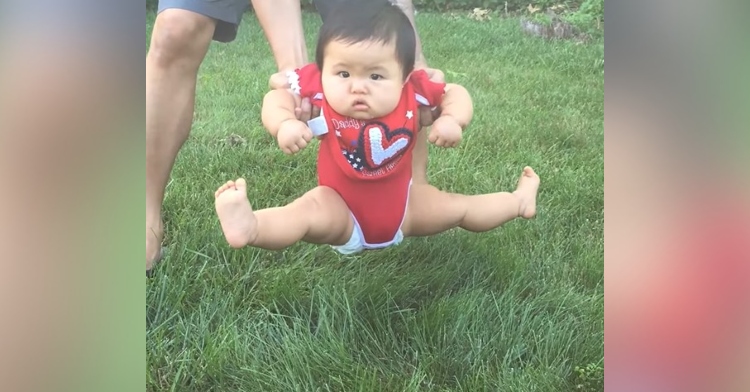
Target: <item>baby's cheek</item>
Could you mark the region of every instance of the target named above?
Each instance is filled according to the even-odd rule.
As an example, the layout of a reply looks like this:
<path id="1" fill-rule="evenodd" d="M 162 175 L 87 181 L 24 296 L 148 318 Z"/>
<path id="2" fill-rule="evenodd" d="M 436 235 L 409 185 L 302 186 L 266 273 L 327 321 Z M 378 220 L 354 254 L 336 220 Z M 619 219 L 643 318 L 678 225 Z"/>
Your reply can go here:
<path id="1" fill-rule="evenodd" d="M 338 88 L 334 88 L 326 94 L 326 100 L 331 107 L 337 112 L 342 114 L 349 110 L 349 106 L 347 102 L 347 93 L 339 87 Z"/>
<path id="2" fill-rule="evenodd" d="M 401 96 L 401 90 L 400 86 L 387 86 L 389 87 L 381 90 L 375 100 L 382 106 L 380 108 L 383 115 L 389 114 L 396 109 L 399 103 Z"/>

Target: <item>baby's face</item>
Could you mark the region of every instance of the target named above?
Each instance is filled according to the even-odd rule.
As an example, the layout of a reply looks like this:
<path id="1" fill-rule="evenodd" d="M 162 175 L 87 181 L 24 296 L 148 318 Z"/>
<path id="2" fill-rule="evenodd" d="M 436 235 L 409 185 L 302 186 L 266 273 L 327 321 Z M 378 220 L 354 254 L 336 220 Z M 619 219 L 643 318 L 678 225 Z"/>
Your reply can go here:
<path id="1" fill-rule="evenodd" d="M 322 85 L 326 100 L 337 113 L 360 120 L 369 120 L 387 115 L 395 109 L 400 99 L 404 81 L 401 67 L 396 58 L 396 51 L 394 42 L 385 45 L 381 42 L 365 41 L 354 44 L 350 44 L 339 41 L 332 41 L 326 46 L 322 72 Z"/>

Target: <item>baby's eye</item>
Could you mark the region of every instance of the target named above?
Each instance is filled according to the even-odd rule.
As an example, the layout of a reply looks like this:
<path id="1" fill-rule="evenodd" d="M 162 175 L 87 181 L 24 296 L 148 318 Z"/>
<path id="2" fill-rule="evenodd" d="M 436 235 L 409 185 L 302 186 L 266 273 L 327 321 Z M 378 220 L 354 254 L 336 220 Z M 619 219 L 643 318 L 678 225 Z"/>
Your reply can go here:
<path id="1" fill-rule="evenodd" d="M 384 77 L 378 74 L 373 74 L 369 77 L 373 80 L 379 80 L 384 79 Z"/>
<path id="2" fill-rule="evenodd" d="M 346 71 L 341 71 L 337 73 L 339 74 L 338 75 L 343 78 L 347 78 L 351 75 Z"/>

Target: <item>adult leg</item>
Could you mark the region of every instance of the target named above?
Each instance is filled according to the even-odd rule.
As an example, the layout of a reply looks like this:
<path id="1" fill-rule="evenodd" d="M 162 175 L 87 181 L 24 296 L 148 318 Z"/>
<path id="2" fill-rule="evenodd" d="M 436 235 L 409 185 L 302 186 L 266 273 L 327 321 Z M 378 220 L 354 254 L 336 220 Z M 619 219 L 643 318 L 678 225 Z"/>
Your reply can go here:
<path id="1" fill-rule="evenodd" d="M 430 131 L 426 127 L 422 127 L 419 132 L 413 152 L 412 165 L 412 178 L 413 184 L 428 184 L 427 168 L 428 166 L 428 144 L 427 135 Z M 427 63 L 422 50 L 421 41 L 416 27 L 415 16 L 415 11 L 412 0 L 392 0 L 392 2 L 400 7 L 412 23 L 415 32 L 417 48 L 416 49 L 416 57 L 415 69 L 427 69 Z M 422 107 L 419 114 L 420 122 L 424 121 L 426 117 L 431 118 L 426 122 L 430 124 L 433 122 L 432 114 L 428 108 Z M 442 72 L 439 72 L 439 82 L 443 79 Z"/>
<path id="2" fill-rule="evenodd" d="M 154 262 L 159 257 L 163 235 L 163 223 L 161 219 L 161 211 L 166 185 L 177 155 L 189 134 L 193 118 L 197 73 L 212 39 L 224 42 L 233 40 L 243 11 L 249 6 L 248 0 L 193 1 L 181 0 L 160 0 L 159 10 L 152 33 L 151 43 L 146 61 L 146 270 L 150 270 Z"/>
<path id="3" fill-rule="evenodd" d="M 465 195 L 443 192 L 428 184 L 412 184 L 406 215 L 402 229 L 405 236 L 427 236 L 437 234 L 452 228 L 458 227 L 475 232 L 488 231 L 518 217 L 529 219 L 534 217 L 536 212 L 536 198 L 540 180 L 534 171 L 527 166 L 519 179 L 517 188 L 513 193 L 502 192 L 480 195 Z"/>
<path id="4" fill-rule="evenodd" d="M 350 211 L 341 197 L 329 187 L 316 187 L 286 206 L 253 211 L 247 196 L 247 185 L 245 180 L 241 178 L 236 181 L 230 181 L 220 187 L 215 193 L 216 210 L 227 242 L 234 248 L 241 248 L 248 245 L 272 250 L 282 249 L 301 241 L 319 244 L 342 245 L 348 241 L 353 231 L 354 226 Z"/>
<path id="5" fill-rule="evenodd" d="M 419 132 L 413 152 L 412 164 L 412 180 L 414 184 L 428 184 L 427 172 L 428 160 L 428 146 L 427 135 L 429 131 L 426 127 L 422 127 Z M 427 68 L 427 63 L 423 54 L 421 42 L 416 26 L 415 17 L 415 11 L 412 0 L 392 0 L 392 2 L 400 7 L 412 23 L 415 32 L 417 48 L 416 49 L 416 57 L 415 69 L 423 69 Z M 421 119 L 432 116 L 428 108 L 422 108 L 419 115 Z M 439 77 L 442 79 L 442 72 Z"/>
<path id="6" fill-rule="evenodd" d="M 422 51 L 421 41 L 418 33 L 416 28 L 415 15 L 415 11 L 412 0 L 392 0 L 392 4 L 393 3 L 400 7 L 409 19 L 415 31 L 417 48 L 416 49 L 416 62 L 415 67 L 419 69 L 420 68 L 427 68 L 427 63 Z"/>
<path id="7" fill-rule="evenodd" d="M 308 62 L 307 50 L 302 22 L 301 6 L 299 0 L 252 0 L 253 7 L 257 18 L 265 34 L 277 65 L 277 71 L 269 79 L 269 85 L 272 89 L 288 87 L 286 72 L 301 67 Z M 314 110 L 308 98 L 300 99 L 295 97 L 297 108 L 297 117 L 302 121 L 307 121 L 318 114 L 319 110 Z"/>
<path id="8" fill-rule="evenodd" d="M 252 0 L 253 8 L 257 18 L 265 34 L 277 65 L 278 71 L 288 71 L 303 66 L 307 61 L 307 51 L 302 22 L 300 0 Z"/>

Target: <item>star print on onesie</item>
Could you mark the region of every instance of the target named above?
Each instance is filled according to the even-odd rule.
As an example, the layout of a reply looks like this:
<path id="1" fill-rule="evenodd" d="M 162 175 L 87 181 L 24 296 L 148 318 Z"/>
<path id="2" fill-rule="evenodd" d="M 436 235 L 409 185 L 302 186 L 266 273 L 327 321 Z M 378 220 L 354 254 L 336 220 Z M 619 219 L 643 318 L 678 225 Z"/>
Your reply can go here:
<path id="1" fill-rule="evenodd" d="M 339 193 L 348 206 L 362 231 L 366 248 L 376 248 L 386 246 L 392 242 L 400 229 L 405 213 L 412 173 L 412 152 L 419 127 L 416 114 L 420 105 L 434 107 L 440 105 L 446 84 L 431 82 L 423 70 L 414 71 L 404 85 L 399 103 L 395 110 L 384 117 L 365 121 L 343 116 L 335 112 L 328 104 L 322 91 L 321 74 L 316 64 L 309 64 L 288 74 L 288 79 L 294 93 L 311 99 L 312 104 L 320 107 L 328 132 L 323 135 L 318 154 L 317 172 L 319 185 L 331 187 Z"/>

